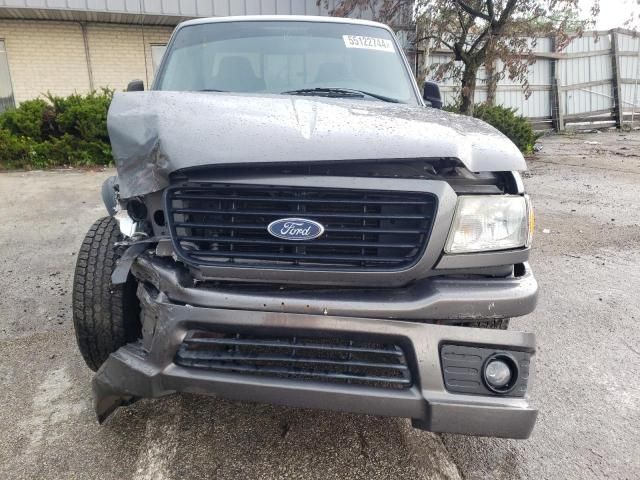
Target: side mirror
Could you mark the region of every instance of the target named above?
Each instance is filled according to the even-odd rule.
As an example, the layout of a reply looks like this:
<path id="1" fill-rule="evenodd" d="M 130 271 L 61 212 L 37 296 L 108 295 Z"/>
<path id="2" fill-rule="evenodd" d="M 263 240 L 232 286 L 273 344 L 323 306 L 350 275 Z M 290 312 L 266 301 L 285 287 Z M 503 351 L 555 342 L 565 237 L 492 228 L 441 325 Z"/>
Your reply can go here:
<path id="1" fill-rule="evenodd" d="M 425 81 L 423 88 L 423 99 L 434 108 L 438 109 L 442 109 L 443 103 L 440 90 L 438 84 L 434 82 L 430 81 Z"/>
<path id="2" fill-rule="evenodd" d="M 144 91 L 144 82 L 141 80 L 132 80 L 132 81 L 128 83 L 127 90 L 125 91 L 129 92 Z"/>

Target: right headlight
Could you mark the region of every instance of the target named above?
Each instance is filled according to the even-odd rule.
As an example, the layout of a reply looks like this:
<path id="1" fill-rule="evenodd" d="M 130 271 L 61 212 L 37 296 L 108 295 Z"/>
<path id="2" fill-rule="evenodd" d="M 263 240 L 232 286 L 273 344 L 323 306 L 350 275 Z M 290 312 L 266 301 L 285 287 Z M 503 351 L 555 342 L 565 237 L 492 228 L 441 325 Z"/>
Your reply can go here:
<path id="1" fill-rule="evenodd" d="M 503 195 L 499 196 L 488 195 L 484 196 L 459 196 L 454 219 L 445 248 L 445 253 L 468 253 L 501 250 L 526 247 L 530 244 L 533 227 L 533 214 L 528 196 Z"/>

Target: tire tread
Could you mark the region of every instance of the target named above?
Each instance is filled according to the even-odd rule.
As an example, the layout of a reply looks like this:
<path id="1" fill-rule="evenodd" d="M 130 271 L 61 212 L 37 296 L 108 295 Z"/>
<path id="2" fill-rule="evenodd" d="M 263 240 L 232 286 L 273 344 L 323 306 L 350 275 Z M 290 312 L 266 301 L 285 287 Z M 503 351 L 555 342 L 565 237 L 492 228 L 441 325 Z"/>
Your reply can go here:
<path id="1" fill-rule="evenodd" d="M 135 292 L 135 281 L 131 276 L 124 285 L 111 285 L 111 275 L 119 257 L 114 244 L 121 239 L 118 223 L 111 217 L 105 217 L 96 221 L 88 231 L 78 253 L 74 278 L 72 299 L 73 307 L 73 319 L 78 346 L 87 365 L 94 371 L 98 369 L 110 354 L 137 336 L 138 308 Z"/>

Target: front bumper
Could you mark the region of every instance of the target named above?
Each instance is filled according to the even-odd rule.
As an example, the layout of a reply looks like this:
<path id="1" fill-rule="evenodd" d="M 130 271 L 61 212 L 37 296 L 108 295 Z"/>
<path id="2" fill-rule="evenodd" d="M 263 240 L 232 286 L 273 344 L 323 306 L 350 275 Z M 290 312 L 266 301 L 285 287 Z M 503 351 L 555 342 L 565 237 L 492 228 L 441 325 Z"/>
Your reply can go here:
<path id="1" fill-rule="evenodd" d="M 101 422 L 118 407 L 143 397 L 158 397 L 177 392 L 186 392 L 217 395 L 235 399 L 274 403 L 298 407 L 326 409 L 378 415 L 411 418 L 414 426 L 436 432 L 446 432 L 514 438 L 529 438 L 538 412 L 530 406 L 526 397 L 520 398 L 449 393 L 444 384 L 440 358 L 440 348 L 444 343 L 488 347 L 502 350 L 526 352 L 532 356 L 530 370 L 534 371 L 535 338 L 529 333 L 446 326 L 404 321 L 342 316 L 330 314 L 306 314 L 283 312 L 250 311 L 237 304 L 235 309 L 205 307 L 173 302 L 164 292 L 139 286 L 139 296 L 143 310 L 143 343 L 127 345 L 111 355 L 94 377 L 93 384 L 96 414 Z M 319 335 L 355 335 L 399 339 L 413 351 L 415 356 L 412 366 L 416 380 L 411 387 L 403 390 L 386 390 L 367 386 L 260 377 L 247 374 L 215 372 L 177 366 L 173 360 L 187 332 L 194 327 L 205 329 L 241 329 L 247 331 L 267 331 L 274 334 Z"/>
<path id="2" fill-rule="evenodd" d="M 529 314 L 536 308 L 538 294 L 538 284 L 528 264 L 523 264 L 523 274 L 517 277 L 497 278 L 486 278 L 435 277 L 422 279 L 404 288 L 332 288 L 328 290 L 319 288 L 301 290 L 289 287 L 271 289 L 226 287 L 206 288 L 194 287 L 192 278 L 189 272 L 171 259 L 143 255 L 138 258 L 132 268 L 135 278 L 151 284 L 172 302 L 210 308 L 339 316 L 422 321 L 436 321 L 440 323 L 455 323 L 517 317 Z"/>

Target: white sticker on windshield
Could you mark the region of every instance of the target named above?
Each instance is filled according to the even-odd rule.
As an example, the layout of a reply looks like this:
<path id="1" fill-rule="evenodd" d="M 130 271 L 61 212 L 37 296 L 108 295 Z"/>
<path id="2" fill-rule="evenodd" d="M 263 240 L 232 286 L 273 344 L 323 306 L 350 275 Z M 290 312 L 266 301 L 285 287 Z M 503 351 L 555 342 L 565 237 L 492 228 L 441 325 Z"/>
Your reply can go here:
<path id="1" fill-rule="evenodd" d="M 346 48 L 354 48 L 376 50 L 390 52 L 395 52 L 392 40 L 372 37 L 351 35 L 343 35 L 343 38 Z"/>

